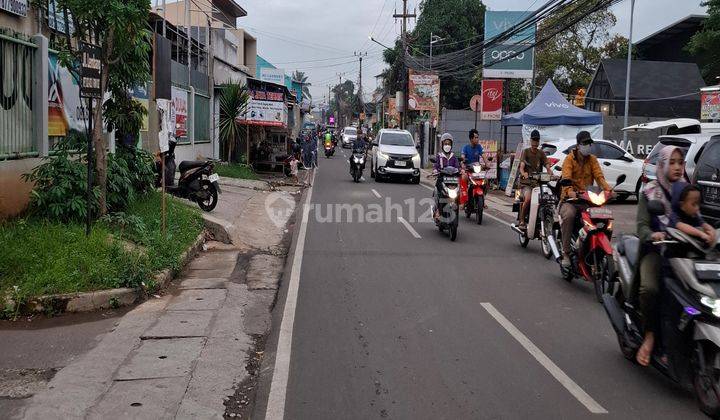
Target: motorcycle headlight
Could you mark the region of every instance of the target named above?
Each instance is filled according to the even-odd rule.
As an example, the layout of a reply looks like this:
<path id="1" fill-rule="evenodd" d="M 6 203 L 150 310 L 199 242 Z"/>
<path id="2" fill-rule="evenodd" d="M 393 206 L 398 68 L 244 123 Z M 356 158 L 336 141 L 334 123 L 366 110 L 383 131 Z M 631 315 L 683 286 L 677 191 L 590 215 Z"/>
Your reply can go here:
<path id="1" fill-rule="evenodd" d="M 473 167 L 473 172 L 476 173 L 482 172 L 481 171 L 482 169 L 480 165 L 478 164 L 474 164 Z"/>
<path id="2" fill-rule="evenodd" d="M 597 194 L 589 190 L 588 195 L 589 197 L 591 202 L 597 206 L 601 206 L 604 205 L 607 200 L 604 192 Z"/>
<path id="3" fill-rule="evenodd" d="M 455 200 L 457 197 L 458 193 L 457 189 L 451 189 L 449 188 L 447 189 L 449 198 Z"/>
<path id="4" fill-rule="evenodd" d="M 702 305 L 706 307 L 711 310 L 714 316 L 720 317 L 720 299 L 713 298 L 703 295 L 700 300 Z"/>
<path id="5" fill-rule="evenodd" d="M 355 157 L 354 160 L 355 163 L 360 163 L 361 161 L 361 159 L 357 157 Z"/>

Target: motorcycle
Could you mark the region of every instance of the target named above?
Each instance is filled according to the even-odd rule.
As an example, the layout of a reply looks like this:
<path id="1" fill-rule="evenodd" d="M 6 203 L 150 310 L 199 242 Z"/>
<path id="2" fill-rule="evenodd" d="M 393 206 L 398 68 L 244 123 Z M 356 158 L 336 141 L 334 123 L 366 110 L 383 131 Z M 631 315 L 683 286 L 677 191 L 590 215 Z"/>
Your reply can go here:
<path id="1" fill-rule="evenodd" d="M 510 226 L 518 235 L 519 243 L 523 248 L 527 247 L 530 240 L 537 239 L 541 241 L 542 254 L 548 259 L 554 255 L 559 255 L 557 238 L 559 238 L 560 226 L 557 220 L 555 209 L 559 201 L 557 191 L 550 187 L 549 183 L 558 179 L 555 175 L 545 173 L 530 174 L 529 178 L 536 181 L 540 185 L 532 189 L 530 207 L 525 215 L 525 223 L 526 229 L 519 228 L 521 207 L 523 203 L 523 197 L 519 196 L 513 204 L 512 212 L 517 213 L 517 221 Z"/>
<path id="2" fill-rule="evenodd" d="M 444 168 L 436 175 L 429 175 L 428 178 L 437 178 L 441 188 L 438 196 L 438 189 L 436 188 L 434 194 L 436 194 L 435 201 L 436 208 L 439 208 L 439 217 L 434 220 L 440 232 L 448 231 L 451 241 L 455 241 L 457 237 L 459 221 L 459 207 L 458 200 L 460 192 L 459 181 L 459 169 L 449 166 Z M 435 163 L 435 157 L 431 157 L 430 161 Z M 435 208 L 432 209 L 434 214 Z"/>
<path id="3" fill-rule="evenodd" d="M 580 194 L 578 198 L 566 200 L 579 206 L 576 226 L 571 237 L 570 268 L 565 268 L 560 264 L 562 277 L 569 282 L 576 277 L 581 277 L 594 285 L 596 299 L 601 303 L 603 294 L 611 291 L 613 285 L 612 276 L 614 271 L 612 253 L 611 241 L 613 229 L 613 211 L 604 206 L 611 197 L 611 193 L 602 191 L 595 185 Z M 572 180 L 563 179 L 557 184 L 562 187 L 572 185 Z M 622 174 L 617 178 L 616 187 L 626 180 L 626 175 Z M 561 262 L 560 254 L 555 255 L 556 261 Z M 578 220 L 582 225 L 577 229 Z M 556 233 L 560 234 L 559 228 Z"/>
<path id="4" fill-rule="evenodd" d="M 174 181 L 175 165 L 175 157 L 174 150 L 177 143 L 170 141 L 168 152 L 164 152 L 165 166 L 165 184 L 166 192 L 177 197 L 190 200 L 196 202 L 203 211 L 210 212 L 216 207 L 221 190 L 219 184 L 219 175 L 214 172 L 214 161 L 209 160 L 203 161 L 182 161 L 178 167 L 180 174 L 180 178 L 176 186 Z M 163 168 L 159 159 L 155 166 L 156 178 L 155 183 L 157 187 L 161 187 L 162 183 L 161 173 Z"/>
<path id="5" fill-rule="evenodd" d="M 350 161 L 350 173 L 353 178 L 354 182 L 358 183 L 362 177 L 365 165 L 365 161 L 366 157 L 365 153 L 360 151 L 353 151 L 352 157 Z"/>
<path id="6" fill-rule="evenodd" d="M 324 146 L 325 154 L 326 158 L 329 158 L 334 155 L 335 151 L 335 145 L 331 142 L 324 142 Z"/>
<path id="7" fill-rule="evenodd" d="M 467 181 L 462 176 L 460 182 L 460 188 L 461 192 L 460 201 L 460 205 L 464 205 L 465 214 L 468 219 L 475 213 L 477 224 L 482 224 L 485 201 L 485 190 L 487 183 L 487 173 L 479 163 L 474 163 L 471 165 L 467 165 L 463 172 L 467 177 Z"/>
<path id="8" fill-rule="evenodd" d="M 715 246 L 708 248 L 693 238 L 676 229 L 667 228 L 668 239 L 653 243 L 663 248 L 663 263 L 661 284 L 658 299 L 659 328 L 655 335 L 655 343 L 650 364 L 667 377 L 689 390 L 693 389 L 701 411 L 713 418 L 720 416 L 720 293 L 720 248 L 716 242 Z M 640 241 L 636 236 L 622 236 L 612 253 L 619 273 L 616 277 L 619 285 L 616 292 L 603 294 L 603 305 L 614 329 L 621 352 L 629 360 L 633 361 L 645 335 L 640 311 L 636 304 L 639 279 L 633 276 L 638 260 Z M 664 214 L 664 208 L 660 202 L 650 201 L 647 206 L 651 214 Z"/>

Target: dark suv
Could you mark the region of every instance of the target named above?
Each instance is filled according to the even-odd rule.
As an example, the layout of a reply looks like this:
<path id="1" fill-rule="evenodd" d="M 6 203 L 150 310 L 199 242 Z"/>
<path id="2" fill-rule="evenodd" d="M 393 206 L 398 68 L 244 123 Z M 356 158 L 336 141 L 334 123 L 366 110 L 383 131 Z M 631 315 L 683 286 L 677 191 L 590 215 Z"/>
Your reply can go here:
<path id="1" fill-rule="evenodd" d="M 694 175 L 694 183 L 702 190 L 702 196 L 701 213 L 707 222 L 716 227 L 720 227 L 720 136 L 714 136 L 707 144 L 697 164 Z"/>

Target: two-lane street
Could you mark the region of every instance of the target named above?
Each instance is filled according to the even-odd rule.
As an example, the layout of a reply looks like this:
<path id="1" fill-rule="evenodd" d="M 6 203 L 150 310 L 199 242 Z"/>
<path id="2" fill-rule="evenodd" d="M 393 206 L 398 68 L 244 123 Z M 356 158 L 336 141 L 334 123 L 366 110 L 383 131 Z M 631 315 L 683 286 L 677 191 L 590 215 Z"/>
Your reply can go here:
<path id="1" fill-rule="evenodd" d="M 283 392 L 285 418 L 403 418 L 580 418 L 592 413 L 607 413 L 614 418 L 665 418 L 700 417 L 691 395 L 650 370 L 635 366 L 623 358 L 603 308 L 595 301 L 592 286 L 576 279 L 570 285 L 561 279 L 557 265 L 543 258 L 537 242 L 522 250 L 510 229 L 500 219 L 488 218 L 479 226 L 462 218 L 457 242 L 452 242 L 431 223 L 411 222 L 409 230 L 397 217 L 378 223 L 348 222 L 344 212 L 342 220 L 317 220 L 317 212 L 326 217 L 328 205 L 359 204 L 366 210 L 376 204 L 418 202 L 431 196 L 430 188 L 404 183 L 377 183 L 370 179 L 355 185 L 348 174 L 346 160 L 341 152 L 331 159 L 322 159 L 314 183 L 297 291 L 290 354 L 276 354 L 276 361 L 289 356 L 288 389 L 282 389 L 272 377 L 273 392 Z M 282 336 L 289 325 L 272 328 Z M 415 208 L 417 216 L 428 210 L 426 206 Z M 259 398 L 258 411 L 265 409 L 264 400 Z"/>

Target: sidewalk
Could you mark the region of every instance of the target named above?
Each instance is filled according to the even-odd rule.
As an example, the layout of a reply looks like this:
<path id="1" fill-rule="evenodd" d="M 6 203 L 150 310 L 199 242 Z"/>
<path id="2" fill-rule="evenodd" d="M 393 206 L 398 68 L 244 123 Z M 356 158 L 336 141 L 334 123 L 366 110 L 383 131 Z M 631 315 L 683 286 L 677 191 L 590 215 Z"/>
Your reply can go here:
<path id="1" fill-rule="evenodd" d="M 223 184 L 220 202 L 212 216 L 227 232 L 232 245 L 213 242 L 188 266 L 165 296 L 157 296 L 134 309 L 122 318 L 114 330 L 106 335 L 96 347 L 57 373 L 46 390 L 35 395 L 24 410 L 24 419 L 88 418 L 93 419 L 143 418 L 217 419 L 241 414 L 250 402 L 249 394 L 254 382 L 253 360 L 261 356 L 263 337 L 270 329 L 270 316 L 289 243 L 290 233 L 286 227 L 294 213 L 299 195 L 296 188 L 283 188 L 278 192 L 259 191 L 251 186 Z"/>

